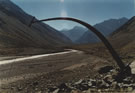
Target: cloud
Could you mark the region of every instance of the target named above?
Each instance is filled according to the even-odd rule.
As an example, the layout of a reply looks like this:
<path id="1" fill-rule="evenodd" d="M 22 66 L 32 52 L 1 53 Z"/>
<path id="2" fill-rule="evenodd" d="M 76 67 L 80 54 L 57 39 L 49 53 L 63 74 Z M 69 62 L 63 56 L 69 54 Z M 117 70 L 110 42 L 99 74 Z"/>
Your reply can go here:
<path id="1" fill-rule="evenodd" d="M 63 3 L 64 1 L 65 0 L 61 0 L 59 1 Z"/>
<path id="2" fill-rule="evenodd" d="M 60 16 L 63 17 L 67 17 L 68 15 L 67 16 L 67 11 L 66 10 L 62 10 Z"/>

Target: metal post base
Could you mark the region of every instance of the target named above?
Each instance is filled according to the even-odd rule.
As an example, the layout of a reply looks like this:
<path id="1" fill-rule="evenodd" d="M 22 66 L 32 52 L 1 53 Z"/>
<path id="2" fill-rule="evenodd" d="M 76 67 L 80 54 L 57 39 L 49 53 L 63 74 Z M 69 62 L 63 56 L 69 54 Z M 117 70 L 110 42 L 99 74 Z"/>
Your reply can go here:
<path id="1" fill-rule="evenodd" d="M 115 78 L 116 81 L 118 82 L 122 82 L 124 78 L 125 79 L 127 77 L 132 76 L 131 69 L 129 65 L 127 65 L 124 69 L 120 70 L 120 71 L 116 77 Z"/>

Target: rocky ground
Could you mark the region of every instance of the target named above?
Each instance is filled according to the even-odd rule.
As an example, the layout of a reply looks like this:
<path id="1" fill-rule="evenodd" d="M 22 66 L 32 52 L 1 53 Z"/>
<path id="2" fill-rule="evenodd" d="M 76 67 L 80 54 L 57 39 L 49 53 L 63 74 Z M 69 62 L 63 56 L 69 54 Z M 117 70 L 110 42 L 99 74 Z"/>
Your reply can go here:
<path id="1" fill-rule="evenodd" d="M 32 85 L 33 85 L 33 83 L 37 81 L 39 85 L 38 91 L 39 90 L 44 90 L 52 85 L 58 85 L 64 82 L 68 82 L 73 80 L 76 81 L 82 78 L 87 77 L 91 77 L 95 76 L 93 74 L 101 67 L 110 64 L 107 60 L 94 56 L 86 54 L 80 51 L 77 52 L 64 54 L 55 55 L 41 58 L 40 58 L 22 61 L 8 64 L 2 65 L 0 67 L 0 89 L 1 93 L 27 93 L 27 90 L 29 90 L 29 92 L 28 93 L 34 93 L 36 92 Z"/>
<path id="2" fill-rule="evenodd" d="M 1 88 L 0 93 L 92 93 L 90 92 L 101 93 L 108 92 L 110 93 L 115 92 L 128 93 L 126 92 L 134 93 L 135 91 L 135 84 L 134 75 L 125 78 L 121 80 L 119 80 L 116 78 L 118 74 L 118 70 L 114 63 L 116 62 L 112 61 L 109 61 L 105 59 L 90 55 L 91 54 L 86 54 L 82 52 L 78 52 L 76 53 L 70 53 L 62 55 L 52 56 L 45 58 L 33 60 L 29 60 L 19 63 L 14 63 L 12 66 L 12 71 L 8 70 L 11 66 L 11 64 L 5 65 L 0 67 L 0 75 L 1 73 L 0 79 L 7 78 L 7 84 L 2 84 L 0 90 Z M 15 81 L 13 76 L 16 76 Z M 21 79 L 17 77 L 20 75 Z M 4 74 L 7 73 L 9 74 Z M 21 76 L 24 75 L 26 76 Z"/>
<path id="3" fill-rule="evenodd" d="M 89 66 L 85 66 L 81 68 L 83 69 L 77 69 L 76 68 L 74 72 L 70 71 L 61 71 L 57 72 L 49 73 L 45 75 L 40 75 L 30 80 L 30 79 L 22 81 L 15 82 L 8 85 L 8 86 L 6 85 L 1 88 L 4 90 L 8 90 L 6 91 L 2 91 L 1 93 L 119 93 L 134 93 L 135 91 L 135 77 L 134 75 L 121 79 L 117 79 L 117 77 L 119 73 L 118 69 L 115 69 L 111 66 L 106 66 L 99 69 L 98 71 L 99 74 L 95 74 L 94 76 L 94 73 L 98 73 L 97 72 L 93 72 L 93 77 L 92 75 L 91 77 L 92 72 L 90 73 L 86 73 L 89 72 L 84 69 L 85 68 Z M 83 70 L 85 70 L 86 71 L 85 74 L 82 75 Z M 67 73 L 67 75 L 64 74 Z M 70 76 L 73 75 L 75 76 Z M 90 72 L 90 70 L 88 71 Z M 9 91 L 10 89 L 10 92 Z"/>
<path id="4" fill-rule="evenodd" d="M 135 76 L 133 75 L 120 80 L 121 79 L 117 80 L 117 76 L 119 72 L 115 69 L 113 69 L 108 72 L 103 74 L 96 75 L 94 78 L 81 79 L 78 81 L 77 82 L 63 83 L 58 86 L 56 86 L 49 88 L 48 89 L 46 93 L 91 93 L 95 92 L 96 93 L 101 93 L 108 92 L 106 93 L 110 92 L 109 93 L 115 92 L 128 93 L 126 92 L 130 93 L 128 92 L 133 93 L 135 92 Z"/>

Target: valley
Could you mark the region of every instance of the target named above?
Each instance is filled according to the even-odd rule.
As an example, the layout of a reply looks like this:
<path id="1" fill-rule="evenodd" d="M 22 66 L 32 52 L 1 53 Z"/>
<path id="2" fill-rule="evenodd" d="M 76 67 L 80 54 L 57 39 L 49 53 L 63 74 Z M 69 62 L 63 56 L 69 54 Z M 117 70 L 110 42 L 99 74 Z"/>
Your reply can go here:
<path id="1" fill-rule="evenodd" d="M 102 18 L 102 20 L 97 18 L 93 19 L 94 17 L 86 16 L 88 24 L 90 18 L 93 22 L 97 22 L 93 27 L 103 34 L 111 44 L 118 54 L 123 63 L 131 67 L 132 74 L 126 75 L 128 73 L 123 73 L 111 55 L 108 50 L 104 45 L 98 38 L 98 37 L 91 32 L 87 29 L 77 25 L 70 29 L 64 30 L 59 30 L 54 28 L 58 26 L 58 23 L 56 22 L 54 27 L 43 22 L 33 23 L 30 28 L 29 24 L 35 15 L 31 15 L 26 12 L 19 6 L 12 2 L 14 0 L 0 0 L 0 93 L 89 93 L 94 92 L 98 93 L 111 92 L 118 92 L 122 93 L 127 92 L 135 93 L 135 30 L 135 18 L 133 15 L 131 19 L 128 15 L 128 18 L 121 16 L 113 18 L 108 17 L 108 19 Z M 67 25 L 65 21 L 62 21 L 62 27 L 70 27 L 72 23 Z M 62 10 L 61 17 L 65 16 L 68 17 L 67 11 Z M 46 14 L 53 13 L 49 10 L 42 14 L 41 12 L 42 17 Z M 65 0 L 61 0 L 58 4 L 64 4 Z M 38 21 L 41 20 L 35 17 L 34 21 Z M 34 0 L 35 5 L 39 4 Z M 43 1 L 48 3 L 50 1 Z M 49 7 L 49 3 L 48 5 L 44 7 Z M 54 10 L 55 16 L 57 14 Z M 35 9 L 34 12 L 38 12 Z M 125 67 L 123 71 L 126 71 Z"/>

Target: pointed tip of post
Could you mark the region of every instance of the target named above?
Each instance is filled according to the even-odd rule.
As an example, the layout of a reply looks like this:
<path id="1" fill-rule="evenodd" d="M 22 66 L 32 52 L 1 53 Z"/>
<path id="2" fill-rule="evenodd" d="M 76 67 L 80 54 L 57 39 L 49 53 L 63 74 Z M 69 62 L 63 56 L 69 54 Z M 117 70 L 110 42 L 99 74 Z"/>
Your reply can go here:
<path id="1" fill-rule="evenodd" d="M 32 25 L 33 22 L 34 24 L 35 17 L 32 17 L 32 19 L 29 25 L 27 26 L 31 27 Z"/>

